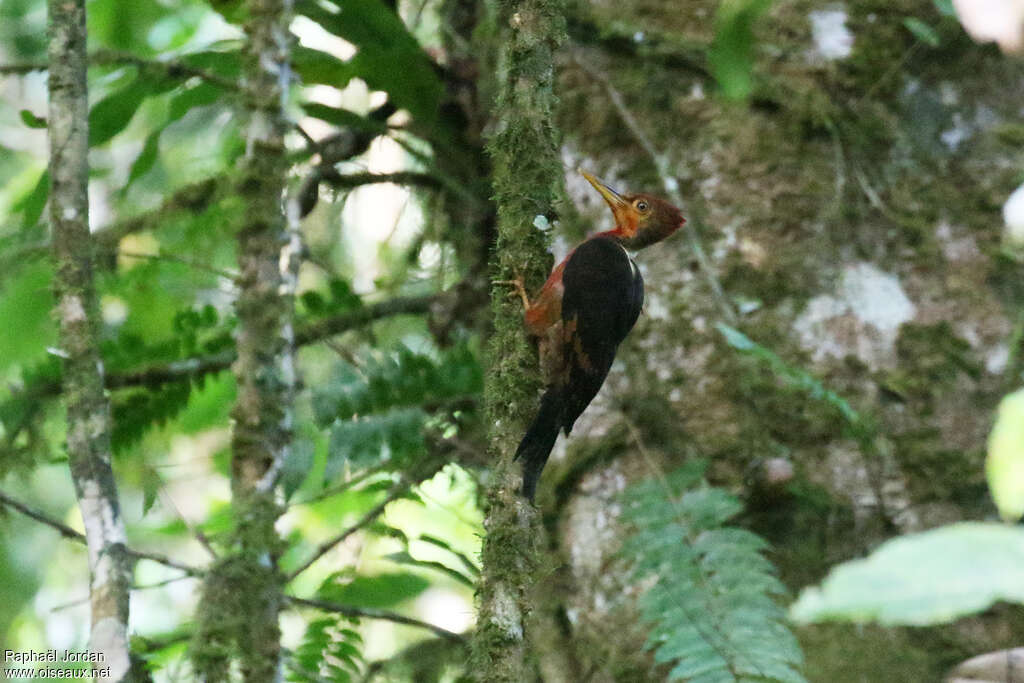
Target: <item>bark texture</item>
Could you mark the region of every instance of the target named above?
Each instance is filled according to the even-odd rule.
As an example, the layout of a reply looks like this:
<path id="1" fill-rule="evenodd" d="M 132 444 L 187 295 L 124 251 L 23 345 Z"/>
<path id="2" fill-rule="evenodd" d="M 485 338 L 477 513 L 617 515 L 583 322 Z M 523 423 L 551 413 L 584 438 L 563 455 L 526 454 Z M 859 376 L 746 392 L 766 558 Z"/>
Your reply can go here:
<path id="1" fill-rule="evenodd" d="M 490 344 L 484 407 L 492 426 L 489 437 L 491 459 L 497 463 L 487 493 L 482 582 L 478 592 L 478 622 L 473 641 L 473 671 L 478 680 L 492 683 L 525 681 L 532 678 L 533 661 L 526 646 L 526 624 L 532 602 L 532 587 L 541 565 L 539 553 L 542 532 L 535 508 L 518 495 L 521 482 L 517 464 L 512 461 L 514 450 L 538 404 L 539 379 L 536 356 L 524 334 L 521 305 L 509 298 L 506 285 L 496 285 L 492 291 L 494 331 Z M 562 39 L 564 22 L 561 4 L 554 0 L 526 0 L 500 4 L 497 20 L 501 35 L 494 131 L 488 146 L 492 157 L 498 233 L 492 271 L 495 279 L 508 280 L 520 275 L 533 290 L 541 285 L 552 264 L 546 250 L 547 234 L 537 229 L 554 217 L 555 203 L 562 195 L 562 171 L 558 148 L 559 138 L 554 122 L 555 51 Z"/>
<path id="2" fill-rule="evenodd" d="M 298 234 L 292 229 L 295 213 L 287 220 L 282 205 L 287 165 L 284 137 L 288 129 L 283 107 L 289 84 L 290 8 L 289 0 L 250 0 L 245 28 L 247 36 L 242 101 L 249 118 L 246 149 L 238 190 L 246 205 L 238 233 L 237 359 L 232 367 L 238 387 L 232 439 L 232 490 L 236 524 L 232 552 L 214 566 L 205 585 L 192 654 L 195 671 L 202 680 L 227 680 L 233 658 L 246 681 L 279 681 L 282 663 L 278 616 L 283 603 L 284 580 L 277 563 L 283 544 L 273 527 L 281 512 L 277 486 L 281 468 L 289 452 L 292 433 L 292 405 L 295 383 L 293 314 Z"/>
<path id="3" fill-rule="evenodd" d="M 995 404 L 1021 378 L 1022 267 L 1000 251 L 1001 204 L 1019 183 L 1024 142 L 1020 120 L 1024 65 L 970 39 L 929 0 L 860 0 L 830 5 L 795 0 L 775 2 L 755 27 L 754 91 L 750 104 L 734 104 L 717 97 L 705 56 L 713 40 L 716 2 L 677 3 L 666 0 L 572 3 L 568 13 L 572 58 L 560 63 L 558 122 L 567 135 L 562 151 L 567 168 L 584 163 L 620 189 L 659 192 L 666 174 L 680 186 L 684 206 L 744 333 L 841 394 L 874 426 L 869 440 L 857 441 L 832 406 L 784 383 L 761 363 L 730 348 L 714 326 L 724 315 L 683 235 L 637 257 L 648 287 L 645 309 L 602 391 L 549 465 L 545 518 L 561 568 L 542 585 L 553 615 L 541 645 L 547 681 L 661 680 L 665 675 L 641 648 L 646 634 L 633 609 L 637 587 L 626 582 L 614 559 L 620 540 L 616 496 L 631 480 L 653 476 L 638 443 L 668 471 L 694 455 L 709 459 L 713 481 L 744 495 L 749 511 L 741 521 L 773 542 L 772 559 L 793 591 L 820 580 L 831 564 L 862 555 L 889 536 L 994 514 L 984 483 L 983 454 Z M 800 628 L 811 681 L 932 681 L 969 655 L 1019 643 L 1024 631 L 1018 610 L 998 608 L 941 628 L 905 629 L 834 625 Z M 587 220 L 587 231 L 609 227 L 601 200 L 570 173 L 568 191 Z M 662 161 L 656 165 L 613 100 L 614 89 Z M 910 16 L 936 28 L 938 46 L 920 42 L 903 22 Z"/>
<path id="4" fill-rule="evenodd" d="M 71 473 L 84 525 L 89 557 L 91 626 L 90 650 L 104 655 L 105 682 L 130 679 L 128 625 L 132 562 L 126 553 L 126 538 L 111 461 L 110 432 L 110 406 L 104 391 L 103 369 L 97 345 L 97 304 L 93 280 L 92 249 L 88 220 L 88 119 L 85 0 L 50 0 L 49 5 L 49 58 L 50 216 L 60 348 L 56 351 L 63 359 L 63 389 L 67 407 L 67 449 Z"/>

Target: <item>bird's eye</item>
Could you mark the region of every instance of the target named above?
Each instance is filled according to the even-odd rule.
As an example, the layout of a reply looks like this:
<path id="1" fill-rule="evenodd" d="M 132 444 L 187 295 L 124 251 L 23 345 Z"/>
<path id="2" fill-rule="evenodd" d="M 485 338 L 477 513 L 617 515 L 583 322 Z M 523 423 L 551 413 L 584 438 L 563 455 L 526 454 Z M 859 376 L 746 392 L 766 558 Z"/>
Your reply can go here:
<path id="1" fill-rule="evenodd" d="M 645 212 L 649 209 L 649 205 L 646 201 L 642 200 L 637 200 L 635 204 L 636 209 L 641 212 Z"/>

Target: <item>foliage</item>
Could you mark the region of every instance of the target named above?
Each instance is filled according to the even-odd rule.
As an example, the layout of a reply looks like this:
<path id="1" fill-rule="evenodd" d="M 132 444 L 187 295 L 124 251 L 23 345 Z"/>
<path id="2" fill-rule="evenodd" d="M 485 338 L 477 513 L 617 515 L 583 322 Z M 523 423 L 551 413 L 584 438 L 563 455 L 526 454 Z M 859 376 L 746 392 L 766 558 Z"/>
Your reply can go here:
<path id="1" fill-rule="evenodd" d="M 326 481 L 332 480 L 344 467 L 361 468 L 384 462 L 389 469 L 400 469 L 424 452 L 427 429 L 446 436 L 453 435 L 472 412 L 472 403 L 467 412 L 466 399 L 473 401 L 482 389 L 482 372 L 473 350 L 468 344 L 461 344 L 432 354 L 415 352 L 404 346 L 391 353 L 378 352 L 369 354 L 356 365 L 345 363 L 338 365 L 332 379 L 316 392 L 313 403 L 315 417 L 320 425 L 330 430 L 327 464 L 324 475 Z"/>
<path id="2" fill-rule="evenodd" d="M 668 678 L 700 683 L 739 681 L 803 682 L 799 670 L 803 658 L 796 640 L 784 624 L 785 613 L 774 601 L 785 591 L 763 554 L 768 544 L 747 530 L 725 525 L 742 510 L 739 501 L 724 491 L 702 483 L 703 463 L 695 461 L 662 480 L 649 480 L 629 486 L 624 495 L 623 520 L 635 529 L 624 542 L 621 555 L 631 563 L 633 580 L 652 583 L 639 600 L 643 618 L 653 626 L 647 641 L 658 663 L 674 663 Z"/>
<path id="3" fill-rule="evenodd" d="M 362 638 L 354 628 L 358 626 L 358 620 L 342 617 L 331 617 L 313 620 L 308 624 L 301 644 L 292 655 L 287 680 L 314 683 L 326 680 L 342 683 L 357 680 L 362 660 L 361 652 Z"/>
<path id="4" fill-rule="evenodd" d="M 834 620 L 920 626 L 943 623 L 986 609 L 999 600 L 1024 604 L 1024 529 L 999 524 L 964 522 L 886 541 L 866 558 L 841 564 L 833 568 L 820 587 L 806 588 L 790 609 L 792 617 L 802 622 Z"/>
<path id="5" fill-rule="evenodd" d="M 793 618 L 805 622 L 832 620 L 920 626 L 945 623 L 988 608 L 998 601 L 1024 603 L 1024 531 L 1020 527 L 986 523 L 963 522 L 887 541 L 865 558 L 834 566 L 821 586 L 806 588 L 789 610 Z M 1020 517 L 1024 498 L 1022 483 L 1024 431 L 1024 392 L 1019 391 L 1003 399 L 990 439 L 986 468 L 992 495 L 1005 519 L 1016 522 Z"/>
<path id="6" fill-rule="evenodd" d="M 235 169 L 244 148 L 239 100 L 244 2 L 121 3 L 114 0 L 90 0 L 90 139 L 96 282 L 103 311 L 98 327 L 114 422 L 115 463 L 133 543 L 154 541 L 169 558 L 186 557 L 194 537 L 218 551 L 239 520 L 233 505 L 217 496 L 226 488 L 235 349 L 236 256 L 233 236 L 244 210 Z M 422 314 L 363 321 L 332 334 L 330 322 L 367 308 L 362 299 L 431 295 L 475 265 L 454 262 L 444 216 L 421 222 L 380 250 L 381 287 L 355 294 L 354 275 L 365 266 L 354 261 L 335 223 L 348 194 L 339 194 L 335 207 L 301 226 L 308 245 L 329 233 L 331 245 L 303 263 L 297 325 L 302 352 L 297 370 L 303 384 L 293 426 L 296 437 L 279 480 L 297 525 L 281 553 L 299 557 L 318 528 L 375 515 L 392 478 L 419 484 L 417 466 L 429 451 L 440 461 L 448 439 L 469 439 L 482 383 L 477 342 L 456 319 L 439 349 Z M 62 454 L 61 385 L 44 212 L 51 184 L 44 157 L 45 94 L 34 74 L 16 89 L 39 97 L 0 104 L 0 314 L 6 323 L 0 331 L 0 475 L 7 491 L 22 490 L 61 520 L 73 501 Z M 292 76 L 288 102 L 298 127 L 317 131 L 317 139 L 339 141 L 332 178 L 367 164 L 361 156 L 381 136 L 400 138 L 416 171 L 434 171 L 429 138 L 444 126 L 442 72 L 389 1 L 295 2 L 292 42 Z M 315 589 L 325 573 L 336 581 L 316 594 L 344 606 L 415 611 L 411 600 L 439 583 L 469 602 L 476 575 L 468 557 L 475 551 L 477 527 L 464 525 L 476 513 L 471 479 L 465 475 L 440 477 L 443 502 L 462 518 L 438 522 L 450 513 L 408 491 L 387 507 L 387 525 L 375 520 L 359 528 L 366 557 L 340 571 L 325 559 L 309 570 Z M 285 662 L 292 680 L 348 680 L 366 669 L 358 620 L 309 618 L 304 639 Z M 156 676 L 178 677 L 193 626 L 189 615 L 173 608 L 158 626 L 138 614 L 138 650 Z M 45 58 L 42 0 L 0 2 L 0 18 L 14 40 L 4 44 L 4 62 L 33 63 Z M 42 645 L 40 620 L 18 600 L 0 607 L 0 640 L 29 649 Z M 295 175 L 322 157 L 316 141 L 296 134 L 287 149 Z M 22 554 L 44 568 L 57 551 L 27 554 L 13 538 L 0 564 L 15 586 L 30 584 L 5 561 Z M 138 583 L 156 585 L 148 595 L 168 596 L 159 563 L 141 562 Z M 70 570 L 51 576 L 39 571 L 33 581 L 78 591 Z M 376 118 L 367 116 L 366 86 L 388 102 Z M 447 255 L 438 266 L 420 264 L 419 251 L 437 249 Z M 323 341 L 343 347 L 350 362 L 336 363 Z M 403 109 L 402 132 L 387 124 L 390 113 Z M 404 631 L 395 638 L 394 652 L 400 652 L 414 637 Z M 421 196 L 409 195 L 410 215 L 420 213 Z M 346 150 L 343 143 L 356 130 L 362 143 Z M 446 497 L 451 488 L 464 496 L 456 505 Z M 363 227 L 342 221 L 343 232 Z"/>
<path id="7" fill-rule="evenodd" d="M 744 100 L 749 97 L 753 89 L 753 53 L 755 45 L 753 34 L 754 24 L 758 17 L 769 8 L 772 0 L 725 0 L 719 5 L 715 18 L 715 38 L 709 53 L 709 61 L 715 77 L 725 96 L 731 99 Z"/>
<path id="8" fill-rule="evenodd" d="M 824 386 L 821 381 L 805 370 L 788 364 L 772 350 L 752 340 L 740 331 L 723 323 L 719 323 L 715 326 L 730 346 L 743 354 L 756 359 L 770 369 L 776 376 L 787 384 L 803 392 L 810 398 L 827 406 L 839 416 L 843 424 L 845 435 L 855 439 L 866 454 L 874 454 L 876 429 L 871 419 L 855 410 L 846 399 Z"/>
<path id="9" fill-rule="evenodd" d="M 986 471 L 989 487 L 993 498 L 1003 518 L 1010 522 L 1017 522 L 1024 514 L 1024 388 L 1005 397 L 1000 404 L 995 424 L 989 438 Z"/>

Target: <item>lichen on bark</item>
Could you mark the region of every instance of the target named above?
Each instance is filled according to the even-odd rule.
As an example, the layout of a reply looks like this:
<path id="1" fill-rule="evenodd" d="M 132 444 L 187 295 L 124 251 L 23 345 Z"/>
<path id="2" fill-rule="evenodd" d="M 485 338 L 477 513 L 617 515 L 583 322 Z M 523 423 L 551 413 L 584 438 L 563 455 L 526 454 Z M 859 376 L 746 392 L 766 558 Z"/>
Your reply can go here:
<path id="1" fill-rule="evenodd" d="M 97 329 L 98 309 L 94 285 L 88 202 L 88 108 L 85 0 L 50 0 L 49 5 L 49 53 L 50 223 L 52 231 L 52 252 L 55 263 L 56 314 L 59 330 L 59 354 L 63 359 L 63 391 L 67 406 L 67 451 L 73 483 L 80 506 L 88 549 L 90 580 L 90 649 L 105 656 L 104 681 L 132 680 L 128 637 L 129 599 L 133 565 L 126 553 L 125 533 L 111 461 L 111 423 L 109 402 L 104 392 L 103 368 L 98 348 Z"/>

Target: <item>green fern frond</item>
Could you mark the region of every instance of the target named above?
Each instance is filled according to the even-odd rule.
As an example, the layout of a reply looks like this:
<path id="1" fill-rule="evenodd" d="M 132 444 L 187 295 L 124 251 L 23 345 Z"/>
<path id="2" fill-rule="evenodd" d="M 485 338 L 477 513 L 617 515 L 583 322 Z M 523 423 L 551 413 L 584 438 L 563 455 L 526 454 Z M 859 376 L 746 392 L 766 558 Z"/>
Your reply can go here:
<path id="1" fill-rule="evenodd" d="M 288 674 L 288 680 L 306 683 L 319 683 L 329 681 L 336 683 L 346 683 L 357 679 L 363 660 L 361 652 L 362 638 L 351 626 L 358 626 L 358 620 L 345 617 L 329 617 L 309 622 L 302 643 L 292 654 Z"/>
<path id="2" fill-rule="evenodd" d="M 401 468 L 426 451 L 425 432 L 435 432 L 446 435 L 459 427 L 447 415 L 457 413 L 459 407 L 467 403 L 471 412 L 472 399 L 482 391 L 482 370 L 473 349 L 464 344 L 430 354 L 415 352 L 405 347 L 389 354 L 379 353 L 365 358 L 358 367 L 346 364 L 339 367 L 331 381 L 313 397 L 313 407 L 317 424 L 330 430 L 327 462 L 323 480 L 331 481 L 347 464 L 358 469 L 383 462 L 393 468 Z"/>
<path id="3" fill-rule="evenodd" d="M 674 663 L 668 679 L 702 683 L 725 683 L 758 682 L 801 683 L 805 680 L 799 671 L 803 658 L 797 641 L 785 624 L 785 612 L 774 600 L 786 591 L 763 554 L 768 543 L 748 530 L 723 526 L 743 508 L 736 498 L 701 481 L 703 463 L 691 464 L 663 479 L 641 482 L 628 488 L 624 496 L 623 520 L 635 530 L 624 543 L 621 553 L 631 563 L 633 580 L 653 583 L 638 600 L 643 619 L 652 625 L 647 644 L 659 664 Z M 686 490 L 681 496 L 672 491 Z"/>

